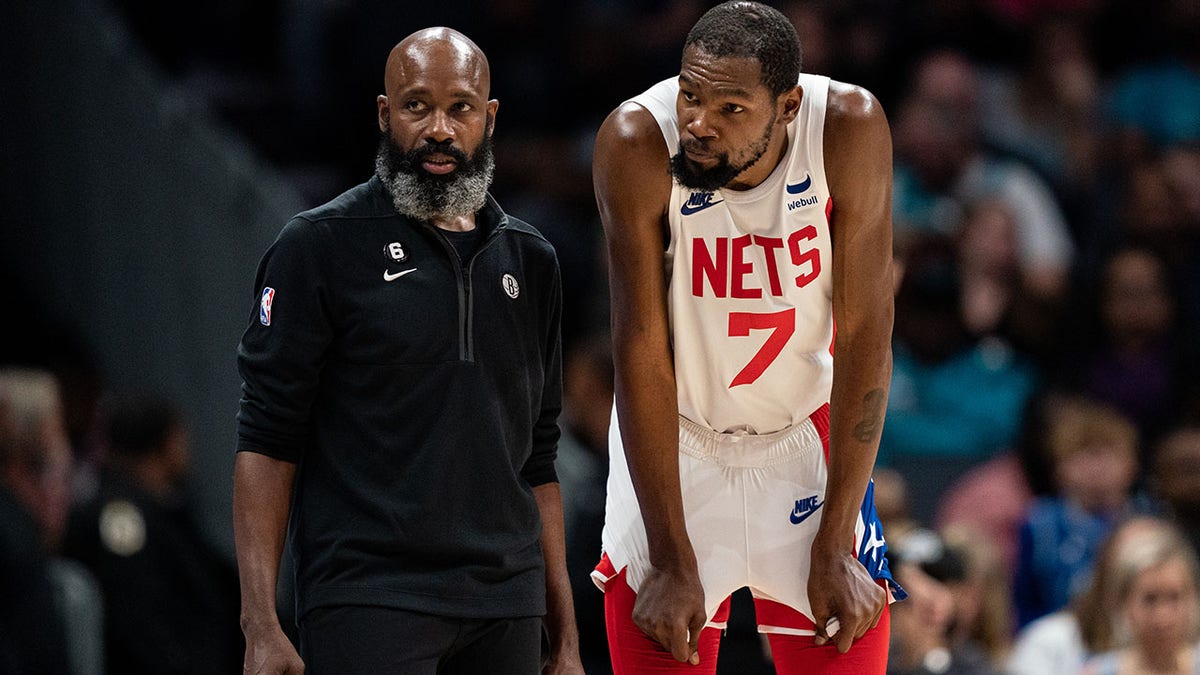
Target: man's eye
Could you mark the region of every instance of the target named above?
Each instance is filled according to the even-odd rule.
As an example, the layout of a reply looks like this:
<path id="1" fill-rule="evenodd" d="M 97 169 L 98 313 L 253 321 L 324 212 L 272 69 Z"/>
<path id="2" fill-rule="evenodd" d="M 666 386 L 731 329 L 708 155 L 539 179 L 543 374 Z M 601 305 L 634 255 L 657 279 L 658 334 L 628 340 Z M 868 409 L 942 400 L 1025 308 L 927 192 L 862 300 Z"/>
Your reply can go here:
<path id="1" fill-rule="evenodd" d="M 405 109 L 411 111 L 419 111 L 424 110 L 425 106 L 423 102 L 416 100 L 411 100 L 405 103 Z"/>
<path id="2" fill-rule="evenodd" d="M 472 105 L 466 102 L 458 102 L 453 105 L 455 111 L 465 112 L 469 111 L 473 109 Z"/>
<path id="3" fill-rule="evenodd" d="M 742 106 L 735 104 L 730 103 L 725 105 L 725 111 L 729 113 L 741 113 L 744 109 Z"/>
<path id="4" fill-rule="evenodd" d="M 688 102 L 696 102 L 696 97 L 692 94 L 685 91 L 681 91 L 681 94 L 684 100 Z"/>

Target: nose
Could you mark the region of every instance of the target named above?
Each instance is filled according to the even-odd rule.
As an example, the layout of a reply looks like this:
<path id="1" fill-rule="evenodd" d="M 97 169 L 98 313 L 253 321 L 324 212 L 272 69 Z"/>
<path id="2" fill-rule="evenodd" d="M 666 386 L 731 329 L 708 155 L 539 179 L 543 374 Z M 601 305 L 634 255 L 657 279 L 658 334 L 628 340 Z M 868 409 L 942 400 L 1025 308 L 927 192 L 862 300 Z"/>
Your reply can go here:
<path id="1" fill-rule="evenodd" d="M 445 111 L 437 110 L 431 114 L 425 135 L 427 141 L 437 143 L 454 139 L 454 130 L 449 116 Z"/>
<path id="2" fill-rule="evenodd" d="M 695 110 L 686 124 L 686 129 L 688 133 L 698 139 L 712 138 L 716 136 L 716 131 L 709 122 L 709 117 L 704 111 Z"/>

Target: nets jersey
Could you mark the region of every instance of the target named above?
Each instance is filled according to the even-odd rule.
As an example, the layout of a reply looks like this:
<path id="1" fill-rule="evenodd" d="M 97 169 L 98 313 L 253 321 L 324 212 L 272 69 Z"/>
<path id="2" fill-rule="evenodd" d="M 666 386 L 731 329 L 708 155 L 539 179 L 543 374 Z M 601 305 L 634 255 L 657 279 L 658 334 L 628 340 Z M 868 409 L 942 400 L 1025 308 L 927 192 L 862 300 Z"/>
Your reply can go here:
<path id="1" fill-rule="evenodd" d="M 786 155 L 765 182 L 749 190 L 694 191 L 673 182 L 668 213 L 670 240 L 665 256 L 671 326 L 680 415 L 718 432 L 767 434 L 799 423 L 829 400 L 832 381 L 832 265 L 829 217 L 832 205 L 823 163 L 823 131 L 829 84 L 827 77 L 801 73 L 802 100 L 798 115 L 789 125 Z M 667 79 L 631 100 L 649 110 L 660 126 L 671 155 L 679 152 L 679 130 L 676 110 L 677 80 Z"/>

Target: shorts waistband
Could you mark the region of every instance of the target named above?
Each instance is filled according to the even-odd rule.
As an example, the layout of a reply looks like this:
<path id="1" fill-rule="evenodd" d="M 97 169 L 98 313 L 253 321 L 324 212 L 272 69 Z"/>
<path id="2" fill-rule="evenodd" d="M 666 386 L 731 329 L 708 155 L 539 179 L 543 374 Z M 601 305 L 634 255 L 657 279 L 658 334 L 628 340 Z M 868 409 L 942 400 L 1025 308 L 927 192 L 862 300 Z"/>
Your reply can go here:
<path id="1" fill-rule="evenodd" d="M 823 453 L 822 431 L 827 434 L 828 424 L 827 404 L 799 424 L 768 434 L 721 433 L 700 425 L 684 417 L 679 416 L 679 451 L 691 457 L 729 467 L 764 467 L 791 460 L 809 453 Z M 823 422 L 823 429 L 818 429 L 818 422 Z"/>

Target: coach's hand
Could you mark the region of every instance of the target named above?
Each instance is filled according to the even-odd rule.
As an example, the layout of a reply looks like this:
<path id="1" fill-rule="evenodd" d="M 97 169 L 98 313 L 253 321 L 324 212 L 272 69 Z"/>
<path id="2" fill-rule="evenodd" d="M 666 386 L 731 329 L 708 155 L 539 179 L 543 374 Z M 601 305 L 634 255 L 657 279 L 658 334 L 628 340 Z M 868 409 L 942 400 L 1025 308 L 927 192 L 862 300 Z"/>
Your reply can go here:
<path id="1" fill-rule="evenodd" d="M 639 589 L 632 615 L 633 621 L 641 630 L 668 650 L 677 661 L 699 664 L 698 645 L 699 637 L 706 621 L 703 590 L 694 560 L 690 565 L 683 564 L 669 568 L 652 568 Z"/>
<path id="2" fill-rule="evenodd" d="M 276 624 L 258 629 L 245 628 L 246 646 L 243 668 L 244 675 L 301 675 L 306 668 L 294 647 L 277 623 Z"/>
<path id="3" fill-rule="evenodd" d="M 854 555 L 844 547 L 822 546 L 819 538 L 813 545 L 808 583 L 808 594 L 815 624 L 815 643 L 820 646 L 831 640 L 841 654 L 847 652 L 854 641 L 861 637 L 878 623 L 887 602 L 886 592 L 870 576 Z M 827 621 L 837 618 L 837 632 L 831 636 L 826 631 Z"/>

